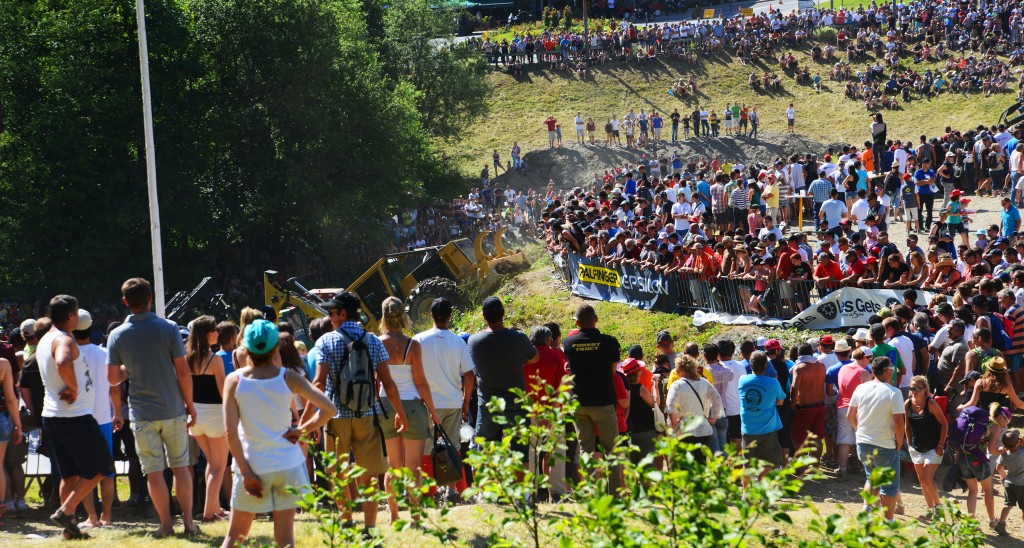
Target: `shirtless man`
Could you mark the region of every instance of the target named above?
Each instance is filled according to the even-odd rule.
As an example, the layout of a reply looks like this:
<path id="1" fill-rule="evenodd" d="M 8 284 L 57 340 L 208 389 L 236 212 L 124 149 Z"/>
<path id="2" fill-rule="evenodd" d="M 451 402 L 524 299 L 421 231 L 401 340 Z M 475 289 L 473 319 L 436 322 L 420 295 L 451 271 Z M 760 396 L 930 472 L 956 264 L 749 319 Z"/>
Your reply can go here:
<path id="1" fill-rule="evenodd" d="M 798 451 L 806 440 L 808 433 L 812 432 L 819 438 L 815 443 L 814 456 L 819 459 L 821 448 L 820 440 L 824 435 L 824 428 L 826 411 L 825 402 L 825 382 L 826 366 L 815 357 L 811 344 L 804 343 L 798 347 L 799 355 L 792 371 L 792 383 L 790 395 L 794 411 L 791 427 L 794 454 Z"/>

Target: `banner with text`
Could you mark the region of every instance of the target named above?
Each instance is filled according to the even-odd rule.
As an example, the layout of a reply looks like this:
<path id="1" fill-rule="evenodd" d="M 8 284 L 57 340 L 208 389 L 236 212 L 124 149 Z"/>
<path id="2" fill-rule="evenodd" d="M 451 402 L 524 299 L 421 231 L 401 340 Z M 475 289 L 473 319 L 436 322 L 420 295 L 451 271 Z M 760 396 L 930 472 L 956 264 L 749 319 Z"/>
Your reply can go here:
<path id="1" fill-rule="evenodd" d="M 707 323 L 719 323 L 731 325 L 756 325 L 815 330 L 825 330 L 868 326 L 868 319 L 879 312 L 882 308 L 889 308 L 896 304 L 903 303 L 903 289 L 867 289 L 843 287 L 827 295 L 790 320 L 769 319 L 761 320 L 751 316 L 738 316 L 713 312 L 695 311 L 693 322 L 698 327 Z M 927 306 L 934 294 L 918 290 L 916 304 Z"/>
<path id="2" fill-rule="evenodd" d="M 567 256 L 569 281 L 572 293 L 585 298 L 624 303 L 644 309 L 665 312 L 671 312 L 677 308 L 680 298 L 678 279 L 647 270 L 642 270 L 629 265 L 607 266 L 598 261 L 571 254 Z"/>

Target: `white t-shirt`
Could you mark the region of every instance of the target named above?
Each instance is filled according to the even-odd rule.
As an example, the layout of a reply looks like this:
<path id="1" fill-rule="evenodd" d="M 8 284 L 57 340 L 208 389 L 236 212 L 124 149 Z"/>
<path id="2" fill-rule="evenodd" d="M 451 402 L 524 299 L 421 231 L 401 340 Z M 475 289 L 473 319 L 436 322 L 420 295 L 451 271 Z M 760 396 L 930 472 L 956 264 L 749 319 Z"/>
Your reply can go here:
<path id="1" fill-rule="evenodd" d="M 795 111 L 793 107 L 789 107 L 786 112 L 787 112 L 787 119 L 792 120 L 795 118 Z"/>
<path id="2" fill-rule="evenodd" d="M 463 395 L 462 382 L 464 374 L 473 370 L 474 366 L 467 343 L 452 331 L 432 328 L 412 337 L 420 344 L 424 373 L 430 386 L 432 398 L 436 409 L 461 409 L 463 404 Z"/>
<path id="3" fill-rule="evenodd" d="M 107 424 L 112 422 L 112 410 L 110 398 L 110 385 L 107 375 L 107 351 L 101 347 L 91 344 L 79 345 L 79 350 L 87 366 L 95 388 L 93 415 L 99 425 Z"/>
<path id="4" fill-rule="evenodd" d="M 822 353 L 818 353 L 815 357 L 817 360 L 825 365 L 826 369 L 834 365 L 841 363 L 839 358 L 833 353 L 828 354 Z"/>
<path id="5" fill-rule="evenodd" d="M 901 388 L 910 386 L 910 380 L 913 375 L 914 365 L 914 349 L 912 341 L 904 335 L 899 335 L 888 340 L 888 343 L 897 349 L 905 368 L 905 372 L 900 380 L 899 387 Z"/>
<path id="6" fill-rule="evenodd" d="M 894 415 L 901 415 L 905 414 L 902 394 L 897 388 L 877 380 L 873 380 L 860 385 L 855 389 L 848 406 L 857 409 L 857 419 L 856 442 L 873 445 L 877 447 L 888 449 L 895 449 Z"/>
<path id="7" fill-rule="evenodd" d="M 741 377 L 747 374 L 746 368 L 737 361 L 734 360 L 722 361 L 722 364 L 733 372 L 733 379 L 726 384 L 725 391 L 721 395 L 726 415 L 734 417 L 740 414 L 741 410 L 741 403 L 738 388 L 738 384 Z"/>
<path id="8" fill-rule="evenodd" d="M 41 416 L 47 418 L 67 418 L 88 415 L 92 414 L 94 406 L 95 386 L 91 379 L 91 374 L 81 354 L 74 362 L 74 371 L 77 383 L 77 397 L 73 403 L 68 403 L 60 399 L 59 394 L 68 386 L 59 375 L 57 363 L 53 355 L 53 347 L 56 337 L 65 334 L 54 327 L 41 339 L 37 347 L 36 354 L 41 376 L 45 389 L 43 405 Z"/>
<path id="9" fill-rule="evenodd" d="M 671 210 L 672 216 L 679 214 L 686 216 L 692 215 L 692 209 L 690 204 L 685 202 L 677 202 L 672 206 Z M 674 224 L 676 232 L 683 232 L 688 231 L 690 223 L 689 218 L 684 217 L 684 218 L 674 218 Z"/>
<path id="10" fill-rule="evenodd" d="M 906 174 L 906 167 L 908 156 L 908 154 L 905 149 L 899 148 L 894 151 L 894 160 L 899 162 L 899 174 Z"/>
<path id="11" fill-rule="evenodd" d="M 856 217 L 859 230 L 866 230 L 867 226 L 865 220 L 870 213 L 870 205 L 866 199 L 859 199 L 852 204 L 851 215 Z"/>

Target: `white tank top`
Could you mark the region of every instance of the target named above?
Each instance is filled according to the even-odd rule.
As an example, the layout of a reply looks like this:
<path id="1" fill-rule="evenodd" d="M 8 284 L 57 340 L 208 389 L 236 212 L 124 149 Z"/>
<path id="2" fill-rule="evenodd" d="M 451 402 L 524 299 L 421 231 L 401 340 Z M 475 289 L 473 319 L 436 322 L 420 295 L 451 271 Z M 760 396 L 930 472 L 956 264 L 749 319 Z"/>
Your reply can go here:
<path id="1" fill-rule="evenodd" d="M 279 375 L 268 379 L 257 379 L 249 378 L 237 373 L 239 380 L 234 396 L 239 408 L 240 421 L 238 431 L 246 458 L 256 475 L 277 471 L 289 470 L 305 463 L 300 446 L 289 442 L 282 437 L 291 426 L 291 410 L 292 393 L 285 380 L 285 368 L 279 368 Z"/>
<path id="2" fill-rule="evenodd" d="M 70 404 L 60 399 L 59 393 L 64 390 L 67 386 L 59 373 L 56 361 L 53 355 L 53 344 L 58 335 L 67 335 L 53 327 L 38 343 L 36 354 L 37 360 L 45 390 L 43 405 L 41 416 L 62 418 L 83 416 L 93 414 L 96 390 L 82 352 L 74 362 L 74 370 L 77 383 L 77 396 L 75 401 Z"/>
<path id="3" fill-rule="evenodd" d="M 411 364 L 409 364 L 408 353 L 412 343 L 412 338 L 406 346 L 405 353 L 403 357 L 402 364 L 389 364 L 388 367 L 399 394 L 400 400 L 413 400 L 421 398 L 415 384 L 413 378 Z M 381 398 L 387 397 L 382 385 L 379 392 Z"/>

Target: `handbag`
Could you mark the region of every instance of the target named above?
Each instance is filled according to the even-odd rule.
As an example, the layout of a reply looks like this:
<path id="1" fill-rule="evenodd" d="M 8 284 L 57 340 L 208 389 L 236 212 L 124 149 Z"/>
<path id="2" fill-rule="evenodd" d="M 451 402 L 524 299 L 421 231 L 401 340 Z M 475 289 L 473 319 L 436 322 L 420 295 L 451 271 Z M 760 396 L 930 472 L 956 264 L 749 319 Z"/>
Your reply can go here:
<path id="1" fill-rule="evenodd" d="M 440 425 L 435 425 L 434 432 L 434 446 L 431 452 L 431 458 L 434 474 L 434 478 L 438 486 L 445 486 L 454 484 L 463 478 L 463 465 L 458 446 L 452 443 Z"/>
<path id="2" fill-rule="evenodd" d="M 660 433 L 666 432 L 668 427 L 666 418 L 662 410 L 656 405 L 653 408 L 655 430 Z"/>

